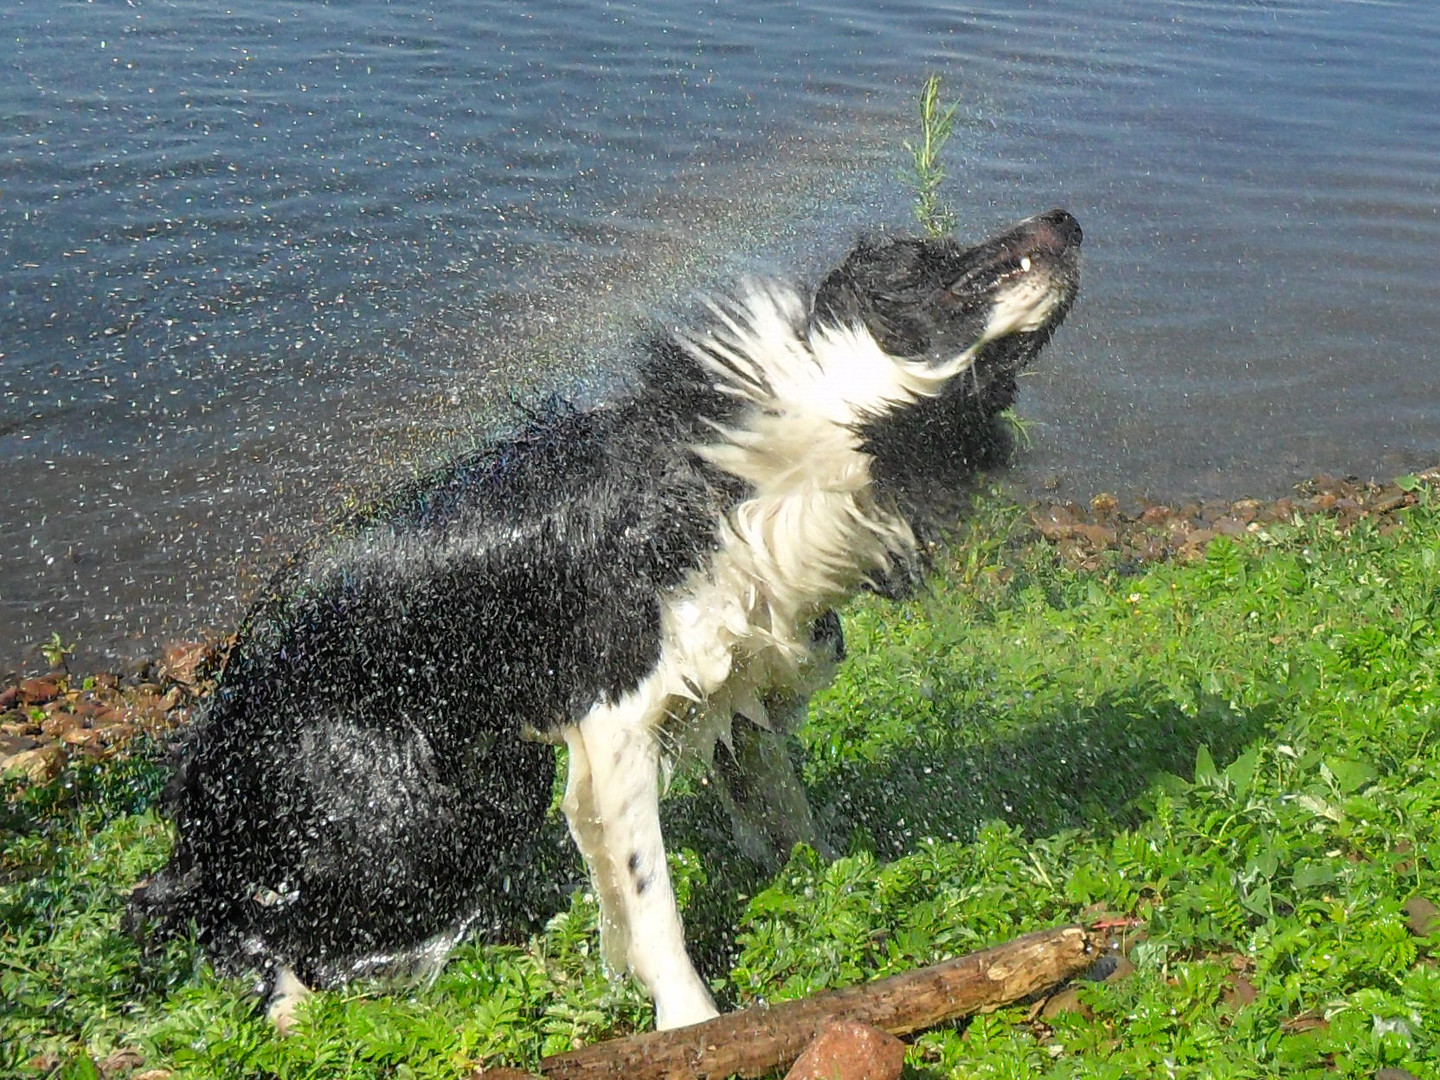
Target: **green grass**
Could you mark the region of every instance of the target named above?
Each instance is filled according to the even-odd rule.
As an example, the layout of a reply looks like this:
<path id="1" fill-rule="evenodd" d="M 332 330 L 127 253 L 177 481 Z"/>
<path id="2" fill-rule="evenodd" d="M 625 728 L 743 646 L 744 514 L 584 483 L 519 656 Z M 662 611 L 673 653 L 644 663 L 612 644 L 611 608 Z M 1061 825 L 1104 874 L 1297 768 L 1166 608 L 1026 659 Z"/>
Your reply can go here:
<path id="1" fill-rule="evenodd" d="M 805 729 L 807 785 L 845 856 L 830 865 L 802 848 L 775 878 L 764 878 L 734 853 L 703 785 L 684 777 L 666 808 L 677 876 L 698 955 L 728 1005 L 772 1001 L 911 968 L 1038 929 L 1106 913 L 1144 922 L 1125 942 L 1136 971 L 1121 982 L 1085 984 L 1077 1010 L 1034 1021 L 1023 1005 L 915 1038 L 908 1076 L 1371 1076 L 1383 1065 L 1440 1077 L 1440 935 L 1417 936 L 1404 907 L 1415 896 L 1440 901 L 1440 502 L 1429 495 L 1387 525 L 1364 521 L 1342 535 L 1326 517 L 1269 526 L 1240 542 L 1214 541 L 1201 562 L 1070 571 L 1003 498 L 984 497 L 926 593 L 905 606 L 865 600 L 846 613 L 851 657 Z M 241 984 L 219 980 L 186 944 L 147 960 L 119 929 L 125 891 L 165 858 L 169 835 L 152 809 L 163 773 L 148 755 L 74 769 L 44 788 L 12 789 L 0 817 L 0 1075 L 121 1076 L 153 1068 L 193 1077 L 458 1077 L 482 1061 L 534 1065 L 543 1054 L 648 1025 L 648 1006 L 630 984 L 607 977 L 596 956 L 594 901 L 578 891 L 514 944 L 465 946 L 432 986 L 388 988 L 370 983 L 316 999 L 298 1036 L 275 1039 Z"/>

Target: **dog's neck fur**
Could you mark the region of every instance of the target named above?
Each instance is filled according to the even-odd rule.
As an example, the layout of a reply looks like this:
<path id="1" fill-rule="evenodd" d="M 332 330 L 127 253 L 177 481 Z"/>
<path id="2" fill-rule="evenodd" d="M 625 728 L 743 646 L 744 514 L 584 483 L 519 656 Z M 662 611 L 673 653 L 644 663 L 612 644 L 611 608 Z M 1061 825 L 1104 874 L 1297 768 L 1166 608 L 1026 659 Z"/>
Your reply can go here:
<path id="1" fill-rule="evenodd" d="M 814 322 L 803 294 L 776 285 L 753 283 L 736 303 L 712 305 L 709 332 L 679 341 L 688 362 L 727 405 L 723 417 L 706 417 L 707 435 L 691 448 L 713 468 L 744 483 L 745 493 L 718 522 L 717 551 L 670 596 L 664 607 L 664 684 L 673 697 L 691 700 L 726 723 L 735 711 L 765 725 L 764 692 L 805 682 L 813 662 L 810 626 L 819 615 L 864 587 L 915 561 L 919 541 L 909 522 L 886 493 L 877 490 L 863 433 L 868 423 L 937 394 L 974 360 L 968 353 L 940 365 L 888 355 L 864 327 Z M 698 731 L 698 750 L 704 755 L 714 740 Z"/>

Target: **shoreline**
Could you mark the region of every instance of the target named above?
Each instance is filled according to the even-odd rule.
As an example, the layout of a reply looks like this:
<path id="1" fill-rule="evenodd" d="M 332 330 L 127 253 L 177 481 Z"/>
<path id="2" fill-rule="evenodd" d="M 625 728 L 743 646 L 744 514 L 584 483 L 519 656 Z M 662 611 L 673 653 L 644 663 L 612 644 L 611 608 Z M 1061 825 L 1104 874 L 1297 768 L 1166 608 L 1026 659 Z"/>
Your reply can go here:
<path id="1" fill-rule="evenodd" d="M 14 669 L 0 677 L 0 775 L 14 771 L 28 783 L 48 783 L 73 762 L 98 761 L 117 755 L 141 735 L 158 742 L 182 725 L 212 684 L 229 638 L 175 643 L 157 655 L 121 671 L 79 672 L 63 664 L 46 671 Z M 1020 504 L 1026 528 L 1054 548 L 1057 558 L 1072 568 L 1096 572 L 1109 563 L 1138 565 L 1165 560 L 1202 558 L 1210 542 L 1221 536 L 1240 541 L 1272 522 L 1327 516 L 1343 531 L 1363 520 L 1378 521 L 1381 527 L 1419 500 L 1422 486 L 1440 484 L 1440 465 L 1397 481 L 1382 483 L 1321 474 L 1295 487 L 1293 495 L 1266 501 L 1254 499 L 1196 501 L 1172 504 L 1136 501 L 1128 504 L 1104 492 L 1084 504 L 1067 501 L 1031 501 Z"/>

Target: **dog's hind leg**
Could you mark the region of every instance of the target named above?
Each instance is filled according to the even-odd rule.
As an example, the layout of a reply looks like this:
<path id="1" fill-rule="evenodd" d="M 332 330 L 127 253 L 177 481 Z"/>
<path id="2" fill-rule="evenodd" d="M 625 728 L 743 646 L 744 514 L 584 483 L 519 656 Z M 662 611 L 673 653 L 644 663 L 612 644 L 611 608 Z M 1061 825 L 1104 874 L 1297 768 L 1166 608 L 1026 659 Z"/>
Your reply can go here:
<path id="1" fill-rule="evenodd" d="M 605 834 L 600 811 L 596 803 L 592 770 L 584 739 L 579 728 L 568 728 L 565 734 L 568 751 L 568 772 L 562 806 L 573 838 L 586 864 L 599 902 L 601 951 L 606 963 L 616 971 L 624 971 L 628 968 L 629 929 L 623 918 L 624 906 L 621 884 L 605 848 Z"/>
<path id="2" fill-rule="evenodd" d="M 590 867 L 602 908 L 603 947 L 608 960 L 620 958 L 655 1000 L 657 1029 L 690 1025 L 718 1015 L 712 997 L 689 959 L 668 869 L 659 817 L 659 755 L 642 692 L 609 707 L 597 707 L 566 735 L 574 770 L 564 806 L 574 836 Z"/>
<path id="3" fill-rule="evenodd" d="M 283 1036 L 291 1033 L 297 1020 L 296 1011 L 301 1003 L 313 992 L 299 979 L 289 967 L 281 966 L 276 969 L 265 1005 L 267 1018 L 273 1023 L 278 1034 Z"/>

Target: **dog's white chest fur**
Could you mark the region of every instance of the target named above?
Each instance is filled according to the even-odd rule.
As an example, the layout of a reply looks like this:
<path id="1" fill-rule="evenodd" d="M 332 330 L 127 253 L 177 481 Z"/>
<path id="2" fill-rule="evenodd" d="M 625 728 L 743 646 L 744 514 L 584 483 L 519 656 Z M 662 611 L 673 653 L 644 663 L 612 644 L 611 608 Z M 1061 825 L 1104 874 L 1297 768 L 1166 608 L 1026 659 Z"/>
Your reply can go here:
<path id="1" fill-rule="evenodd" d="M 711 558 L 663 601 L 661 659 L 653 678 L 653 691 L 673 702 L 656 720 L 684 709 L 690 722 L 679 734 L 685 746 L 708 758 L 715 737 L 728 737 L 729 720 L 737 714 L 768 726 L 764 695 L 805 686 L 814 659 L 810 625 L 818 615 L 853 594 L 868 576 L 885 569 L 894 555 L 911 553 L 917 543 L 908 523 L 875 504 L 869 456 L 860 448 L 856 425 L 865 414 L 931 393 L 940 381 L 933 369 L 888 357 L 864 330 L 819 332 L 804 338 L 793 331 L 804 318 L 803 299 L 789 290 L 754 285 L 735 311 L 716 309 L 722 331 L 686 345 L 725 390 L 749 405 L 740 424 L 716 430 L 717 439 L 695 448 L 709 463 L 746 482 L 752 492 L 719 522 L 718 547 Z"/>

